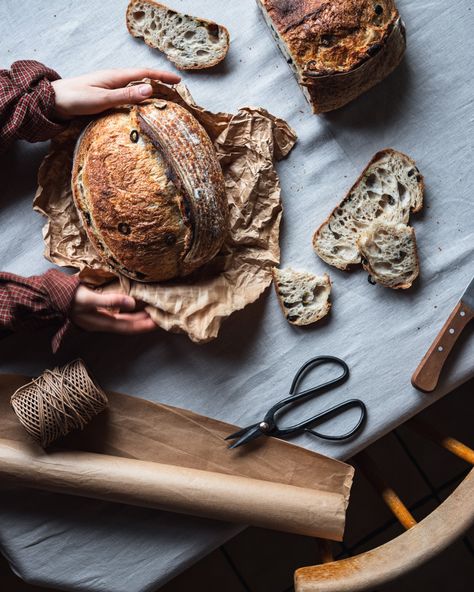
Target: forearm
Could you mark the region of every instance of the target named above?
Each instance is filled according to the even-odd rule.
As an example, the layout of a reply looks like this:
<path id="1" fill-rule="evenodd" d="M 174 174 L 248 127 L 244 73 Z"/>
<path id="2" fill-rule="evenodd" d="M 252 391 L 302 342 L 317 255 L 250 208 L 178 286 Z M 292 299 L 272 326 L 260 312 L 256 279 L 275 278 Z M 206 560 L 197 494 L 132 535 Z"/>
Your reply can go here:
<path id="1" fill-rule="evenodd" d="M 60 79 L 56 72 L 33 60 L 23 60 L 13 63 L 10 69 L 0 70 L 0 152 L 6 149 L 11 142 L 16 139 L 24 139 L 31 142 L 44 141 L 54 136 L 64 129 L 64 125 L 55 120 L 55 92 L 50 82 Z"/>
<path id="2" fill-rule="evenodd" d="M 80 280 L 74 276 L 69 276 L 56 270 L 51 270 L 42 275 L 25 278 L 10 273 L 0 272 L 0 329 L 2 333 L 15 331 L 36 329 L 47 325 L 54 324 L 58 330 L 53 339 L 53 350 L 56 350 L 69 323 L 68 315 Z"/>

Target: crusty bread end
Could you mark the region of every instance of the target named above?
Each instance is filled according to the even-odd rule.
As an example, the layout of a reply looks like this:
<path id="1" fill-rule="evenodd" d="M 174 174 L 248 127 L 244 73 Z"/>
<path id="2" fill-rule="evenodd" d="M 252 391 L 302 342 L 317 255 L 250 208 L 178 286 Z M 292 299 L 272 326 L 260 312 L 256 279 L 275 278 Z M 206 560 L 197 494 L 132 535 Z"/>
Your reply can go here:
<path id="1" fill-rule="evenodd" d="M 327 112 L 341 107 L 368 90 L 391 73 L 401 61 L 406 47 L 405 29 L 393 0 L 379 0 L 372 2 L 365 0 L 310 1 L 306 0 L 257 0 L 264 16 L 280 49 L 295 75 L 315 113 Z"/>

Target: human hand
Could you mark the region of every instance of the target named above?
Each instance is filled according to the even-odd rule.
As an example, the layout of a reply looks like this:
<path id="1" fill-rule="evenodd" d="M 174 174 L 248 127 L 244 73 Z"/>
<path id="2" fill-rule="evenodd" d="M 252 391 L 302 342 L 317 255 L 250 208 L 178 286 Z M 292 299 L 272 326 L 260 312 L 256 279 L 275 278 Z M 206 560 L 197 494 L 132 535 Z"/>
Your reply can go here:
<path id="1" fill-rule="evenodd" d="M 145 310 L 135 311 L 136 304 L 135 299 L 130 296 L 114 293 L 101 294 L 80 285 L 75 294 L 70 313 L 70 317 L 74 324 L 87 331 L 129 334 L 145 333 L 154 330 L 157 326 Z"/>
<path id="2" fill-rule="evenodd" d="M 160 80 L 165 83 L 174 84 L 180 82 L 180 77 L 174 73 L 148 69 L 114 69 L 97 71 L 81 76 L 73 78 L 60 79 L 52 82 L 55 95 L 55 114 L 60 119 L 70 119 L 77 116 L 96 114 L 113 107 L 121 105 L 139 103 L 152 95 L 152 88 L 150 84 L 143 84 L 127 87 L 127 83 L 145 78 Z"/>

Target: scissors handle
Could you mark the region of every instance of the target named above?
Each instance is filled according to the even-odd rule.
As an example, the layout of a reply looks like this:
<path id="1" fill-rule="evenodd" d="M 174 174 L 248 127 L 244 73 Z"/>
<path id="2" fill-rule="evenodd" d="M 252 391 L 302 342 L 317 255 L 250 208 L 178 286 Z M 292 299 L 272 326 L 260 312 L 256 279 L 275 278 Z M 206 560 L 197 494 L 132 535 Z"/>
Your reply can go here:
<path id="1" fill-rule="evenodd" d="M 291 385 L 289 393 L 295 401 L 307 395 L 321 391 L 328 387 L 345 382 L 349 375 L 349 368 L 345 361 L 334 356 L 317 356 L 304 363 L 296 373 Z M 294 393 L 300 381 L 306 372 L 315 367 L 327 363 L 332 363 L 340 366 L 343 370 L 342 374 L 337 377 L 322 384 L 294 395 Z"/>
<path id="2" fill-rule="evenodd" d="M 352 429 L 341 435 L 334 435 L 324 434 L 308 427 L 304 428 L 304 431 L 323 439 L 333 441 L 340 441 L 351 438 L 362 426 L 366 418 L 367 410 L 363 401 L 358 399 L 350 399 L 331 408 L 323 412 L 314 418 L 314 420 L 332 416 L 334 412 L 335 414 L 350 408 L 358 407 L 361 411 L 359 419 Z"/>
<path id="3" fill-rule="evenodd" d="M 367 411 L 364 402 L 358 399 L 352 399 L 344 401 L 301 422 L 285 428 L 278 428 L 275 417 L 279 410 L 298 401 L 318 395 L 329 388 L 342 383 L 346 381 L 349 375 L 349 368 L 343 360 L 333 356 L 318 356 L 307 361 L 296 373 L 290 388 L 290 396 L 275 404 L 266 414 L 264 421 L 269 427 L 269 431 L 273 436 L 283 437 L 296 432 L 305 431 L 323 439 L 338 441 L 349 438 L 357 432 L 365 421 Z M 335 436 L 324 434 L 310 428 L 316 421 L 335 416 L 351 408 L 360 408 L 360 416 L 355 426 L 345 434 Z M 315 367 L 326 363 L 336 364 L 342 368 L 342 373 L 335 378 L 311 388 L 295 394 L 298 384 L 306 372 Z"/>
<path id="4" fill-rule="evenodd" d="M 290 388 L 289 396 L 278 402 L 269 409 L 263 421 L 271 426 L 275 426 L 275 416 L 278 411 L 287 405 L 295 403 L 303 399 L 318 395 L 327 389 L 338 384 L 341 384 L 346 381 L 349 375 L 349 369 L 346 363 L 342 360 L 336 357 L 330 356 L 317 356 L 304 363 L 296 373 Z M 339 376 L 324 383 L 295 394 L 296 388 L 306 372 L 315 367 L 328 363 L 333 363 L 342 367 L 343 371 Z M 286 429 L 285 432 L 289 433 L 300 430 L 314 421 L 319 416 L 315 416 L 310 419 Z"/>

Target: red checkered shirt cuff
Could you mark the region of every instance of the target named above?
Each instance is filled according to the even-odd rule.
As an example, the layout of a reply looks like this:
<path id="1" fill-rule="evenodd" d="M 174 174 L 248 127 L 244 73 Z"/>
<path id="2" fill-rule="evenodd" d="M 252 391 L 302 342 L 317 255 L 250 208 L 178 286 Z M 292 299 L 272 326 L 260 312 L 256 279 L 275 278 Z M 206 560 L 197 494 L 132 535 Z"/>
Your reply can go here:
<path id="1" fill-rule="evenodd" d="M 57 270 L 51 270 L 40 276 L 22 277 L 10 273 L 0 272 L 0 327 L 10 331 L 15 331 L 23 329 L 34 329 L 49 324 L 54 323 L 58 328 L 52 340 L 53 352 L 57 351 L 64 336 L 71 325 L 68 316 L 75 293 L 79 284 L 79 278 L 75 276 L 69 276 Z"/>
<path id="2" fill-rule="evenodd" d="M 55 95 L 51 82 L 60 78 L 56 72 L 40 63 L 32 60 L 22 60 L 14 63 L 9 70 L 0 70 L 0 151 L 4 150 L 14 139 L 24 139 L 32 142 L 43 141 L 49 139 L 65 129 L 66 125 L 54 121 Z"/>

